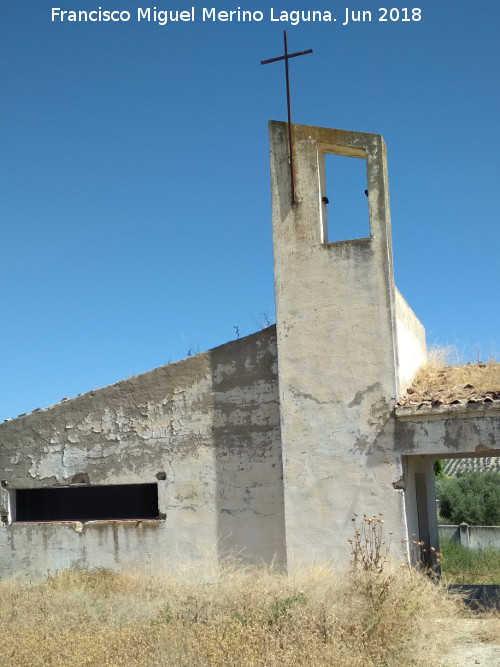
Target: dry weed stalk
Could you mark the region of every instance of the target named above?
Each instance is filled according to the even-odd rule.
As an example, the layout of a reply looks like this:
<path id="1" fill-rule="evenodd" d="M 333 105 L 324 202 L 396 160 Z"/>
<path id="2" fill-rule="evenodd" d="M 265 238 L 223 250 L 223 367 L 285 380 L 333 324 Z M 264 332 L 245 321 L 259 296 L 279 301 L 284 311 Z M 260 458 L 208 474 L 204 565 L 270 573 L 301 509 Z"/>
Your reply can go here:
<path id="1" fill-rule="evenodd" d="M 411 562 L 428 576 L 433 578 L 436 577 L 436 570 L 441 561 L 442 554 L 433 547 L 428 545 L 423 541 L 418 541 L 414 539 L 411 542 Z M 416 534 L 412 534 L 412 537 L 415 538 Z"/>
<path id="2" fill-rule="evenodd" d="M 382 518 L 383 514 L 380 513 L 369 518 L 365 513 L 359 525 L 357 513 L 352 519 L 354 530 L 354 536 L 348 540 L 351 547 L 351 564 L 354 570 L 359 567 L 366 571 L 378 573 L 382 572 L 384 566 L 387 562 L 387 557 L 388 547 L 383 538 L 383 526 L 384 522 Z"/>

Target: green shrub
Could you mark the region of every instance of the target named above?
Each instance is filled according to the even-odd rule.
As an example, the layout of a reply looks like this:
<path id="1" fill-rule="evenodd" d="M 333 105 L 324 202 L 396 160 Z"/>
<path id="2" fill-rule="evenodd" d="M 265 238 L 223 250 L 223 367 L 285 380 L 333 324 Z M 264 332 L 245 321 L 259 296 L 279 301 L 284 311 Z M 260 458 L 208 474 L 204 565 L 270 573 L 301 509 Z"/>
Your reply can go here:
<path id="1" fill-rule="evenodd" d="M 304 605 L 307 600 L 303 593 L 299 592 L 289 597 L 283 598 L 276 598 L 270 607 L 267 621 L 270 626 L 277 623 L 284 618 L 288 618 L 291 617 L 291 611 L 293 607 L 299 604 Z"/>
<path id="2" fill-rule="evenodd" d="M 468 472 L 459 474 L 456 478 L 436 479 L 436 494 L 439 501 L 439 512 L 442 517 L 454 524 L 467 523 L 471 525 L 500 525 L 500 473 L 496 471 L 487 471 L 485 472 Z"/>
<path id="3" fill-rule="evenodd" d="M 436 479 L 440 479 L 445 478 L 444 469 L 444 460 L 442 459 L 437 459 L 433 461 L 434 474 L 436 478 Z"/>

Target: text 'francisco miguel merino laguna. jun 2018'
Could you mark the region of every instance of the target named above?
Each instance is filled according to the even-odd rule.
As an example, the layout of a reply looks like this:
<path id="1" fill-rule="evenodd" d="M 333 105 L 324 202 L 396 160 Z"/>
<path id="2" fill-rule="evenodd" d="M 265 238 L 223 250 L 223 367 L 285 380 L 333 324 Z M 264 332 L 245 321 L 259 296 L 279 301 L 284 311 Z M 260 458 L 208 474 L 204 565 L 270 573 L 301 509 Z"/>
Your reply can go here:
<path id="1" fill-rule="evenodd" d="M 239 7 L 233 10 L 222 10 L 215 7 L 191 7 L 187 9 L 163 9 L 155 7 L 139 7 L 133 11 L 99 7 L 93 10 L 66 9 L 51 7 L 51 22 L 87 23 L 101 22 L 110 23 L 135 21 L 139 23 L 155 23 L 161 26 L 170 24 L 195 22 L 214 23 L 273 22 L 294 25 L 313 22 L 325 22 L 343 26 L 364 22 L 386 22 L 399 23 L 420 22 L 422 18 L 422 9 L 417 7 L 398 8 L 394 7 L 381 7 L 375 10 L 353 10 L 347 7 L 328 10 L 285 10 L 270 8 L 263 10 L 249 10 Z"/>

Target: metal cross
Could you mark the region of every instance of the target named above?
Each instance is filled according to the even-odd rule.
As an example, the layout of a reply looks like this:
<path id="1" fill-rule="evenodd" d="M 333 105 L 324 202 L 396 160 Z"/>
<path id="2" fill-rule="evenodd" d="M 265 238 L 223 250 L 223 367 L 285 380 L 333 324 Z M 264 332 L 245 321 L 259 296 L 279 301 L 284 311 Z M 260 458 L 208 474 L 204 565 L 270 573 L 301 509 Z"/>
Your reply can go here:
<path id="1" fill-rule="evenodd" d="M 295 57 L 312 53 L 312 49 L 307 50 L 290 54 L 288 53 L 287 44 L 287 37 L 286 30 L 284 30 L 284 55 L 274 58 L 261 61 L 262 65 L 282 60 L 285 61 L 286 87 L 288 120 L 288 135 L 289 157 L 290 170 L 291 188 L 291 193 L 292 203 L 295 203 L 295 193 L 294 181 L 293 158 L 292 131 L 290 104 L 289 69 L 288 64 L 289 59 Z"/>

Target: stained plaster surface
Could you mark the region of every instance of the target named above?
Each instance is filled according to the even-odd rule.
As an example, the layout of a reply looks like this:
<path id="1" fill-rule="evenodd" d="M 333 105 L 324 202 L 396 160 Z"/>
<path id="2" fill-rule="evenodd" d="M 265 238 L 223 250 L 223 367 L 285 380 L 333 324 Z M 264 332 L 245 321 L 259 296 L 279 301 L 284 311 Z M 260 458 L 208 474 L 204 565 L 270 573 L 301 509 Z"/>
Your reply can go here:
<path id="1" fill-rule="evenodd" d="M 277 335 L 280 376 L 280 403 L 285 491 L 286 543 L 289 562 L 329 558 L 345 563 L 349 558 L 347 538 L 351 536 L 353 513 L 383 514 L 389 529 L 402 536 L 406 533 L 403 492 L 395 485 L 402 475 L 401 457 L 394 451 L 393 411 L 399 389 L 398 382 L 395 291 L 393 279 L 385 147 L 381 136 L 294 125 L 294 167 L 296 202 L 291 202 L 290 183 L 285 124 L 272 122 L 270 126 L 271 180 Z M 371 237 L 332 243 L 327 242 L 324 198 L 323 155 L 326 151 L 366 161 Z M 336 223 L 334 215 L 327 225 Z"/>
<path id="2" fill-rule="evenodd" d="M 408 406 L 396 408 L 396 447 L 402 455 L 427 455 L 437 458 L 458 458 L 464 456 L 500 456 L 500 400 L 493 401 L 462 404 L 423 405 L 416 407 Z"/>
<path id="3" fill-rule="evenodd" d="M 172 566 L 188 557 L 199 558 L 236 549 L 251 559 L 284 561 L 284 528 L 275 328 L 271 327 L 262 332 L 30 414 L 0 425 L 0 466 L 1 476 L 0 511 L 5 521 L 0 527 L 0 577 L 20 571 L 34 578 L 65 567 L 118 567 L 138 562 Z M 159 520 L 142 521 L 15 523 L 15 489 L 66 486 L 83 478 L 91 485 L 158 483 Z"/>

